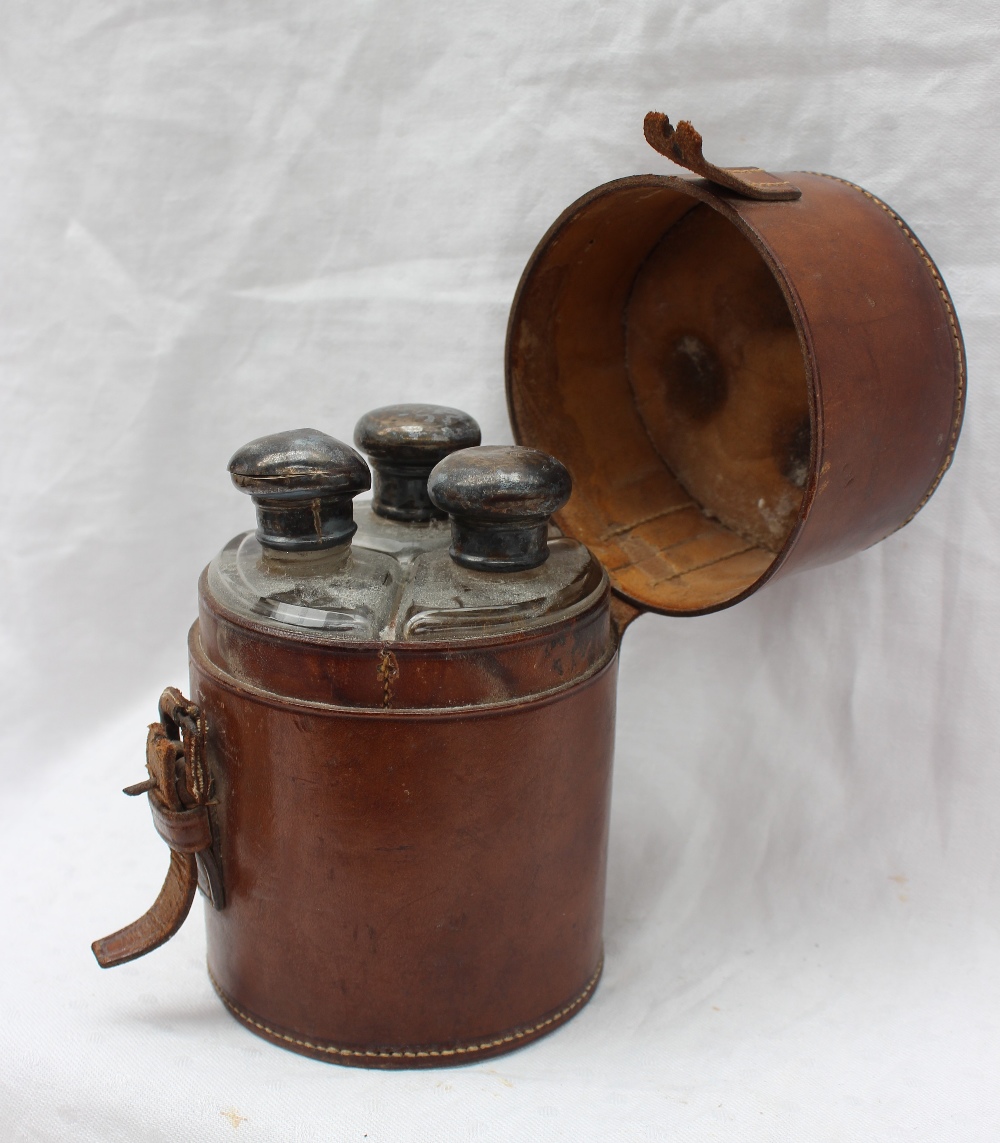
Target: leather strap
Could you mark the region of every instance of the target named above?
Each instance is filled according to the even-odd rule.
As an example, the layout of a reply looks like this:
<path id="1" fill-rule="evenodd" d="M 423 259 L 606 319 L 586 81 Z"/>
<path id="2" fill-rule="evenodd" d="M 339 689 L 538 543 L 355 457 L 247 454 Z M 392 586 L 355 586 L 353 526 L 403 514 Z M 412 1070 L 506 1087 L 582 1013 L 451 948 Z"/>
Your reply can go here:
<path id="1" fill-rule="evenodd" d="M 160 721 L 149 726 L 146 749 L 147 780 L 123 791 L 132 796 L 146 792 L 156 830 L 171 849 L 170 866 L 159 894 L 150 909 L 134 923 L 93 943 L 92 950 L 101 967 L 106 968 L 125 963 L 157 948 L 175 934 L 188 915 L 199 884 L 217 909 L 225 904 L 220 871 L 213 849 L 213 836 L 210 812 L 210 782 L 203 762 L 204 724 L 199 709 L 173 688 L 168 688 L 160 699 Z"/>
<path id="2" fill-rule="evenodd" d="M 93 943 L 91 948 L 101 968 L 114 967 L 144 955 L 166 942 L 177 932 L 189 913 L 198 884 L 197 864 L 194 855 L 172 851 L 167 876 L 156 900 L 147 912 L 136 921 L 116 932 Z"/>
<path id="3" fill-rule="evenodd" d="M 150 795 L 150 804 L 154 825 L 159 835 L 170 847 L 172 851 L 188 854 L 195 854 L 210 847 L 212 843 L 211 827 L 207 807 L 203 805 L 180 811 L 167 809 Z"/>
<path id="4" fill-rule="evenodd" d="M 755 167 L 721 168 L 704 159 L 702 135 L 687 121 L 682 121 L 674 128 L 665 114 L 651 111 L 644 118 L 644 135 L 647 141 L 658 153 L 693 172 L 744 197 L 764 201 L 788 201 L 800 199 L 802 192 L 798 187 L 764 170 Z"/>

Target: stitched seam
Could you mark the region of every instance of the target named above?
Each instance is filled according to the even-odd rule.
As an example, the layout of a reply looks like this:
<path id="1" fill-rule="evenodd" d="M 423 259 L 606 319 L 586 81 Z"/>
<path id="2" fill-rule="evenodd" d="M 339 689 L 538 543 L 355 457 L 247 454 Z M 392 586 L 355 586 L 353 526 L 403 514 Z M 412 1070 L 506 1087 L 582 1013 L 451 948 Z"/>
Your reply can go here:
<path id="1" fill-rule="evenodd" d="M 937 286 L 946 310 L 955 356 L 958 379 L 955 409 L 947 451 L 942 465 L 930 487 L 914 510 L 899 527 L 903 527 L 911 521 L 926 504 L 936 490 L 952 461 L 957 444 L 963 413 L 966 382 L 964 357 L 958 323 L 950 297 L 941 276 L 921 243 L 902 219 L 884 202 L 863 188 L 845 179 L 819 172 L 805 172 L 813 175 L 835 181 L 856 190 L 876 204 L 894 220 L 909 240 L 927 266 Z"/>
<path id="2" fill-rule="evenodd" d="M 197 632 L 188 644 L 196 669 L 218 686 L 243 698 L 248 694 L 259 703 L 283 710 L 291 710 L 311 715 L 359 718 L 381 717 L 381 707 L 349 707 L 314 699 L 298 699 L 268 690 L 261 686 L 236 680 L 208 658 Z M 494 713 L 504 713 L 516 706 L 520 707 L 529 703 L 539 705 L 557 700 L 571 688 L 593 679 L 608 667 L 617 653 L 617 645 L 612 645 L 612 650 L 582 675 L 568 683 L 563 682 L 545 691 L 495 702 L 464 704 L 451 707 L 393 707 L 393 713 L 409 718 L 425 717 L 430 721 L 440 721 L 454 718 L 456 714 L 471 718 L 480 715 L 488 716 Z"/>
<path id="3" fill-rule="evenodd" d="M 393 692 L 393 685 L 399 673 L 398 661 L 392 652 L 383 647 L 379 654 L 379 665 L 376 672 L 377 678 L 382 682 L 383 690 L 383 708 L 388 709 L 392 706 Z"/>
<path id="4" fill-rule="evenodd" d="M 205 739 L 205 719 L 199 708 L 196 724 L 196 732 L 191 752 L 192 774 L 196 799 L 199 804 L 206 802 L 206 778 L 203 757 L 203 747 Z"/>
<path id="5" fill-rule="evenodd" d="M 655 586 L 675 580 L 694 572 L 701 571 L 752 551 L 762 550 L 756 545 L 750 544 L 744 548 L 715 558 L 707 562 L 674 572 L 660 579 L 651 582 L 651 586 Z"/>
<path id="6" fill-rule="evenodd" d="M 699 510 L 697 505 L 692 499 L 681 504 L 662 510 L 640 519 L 630 524 L 620 526 L 610 529 L 602 534 L 597 543 L 606 543 L 620 536 L 633 531 L 640 527 L 664 517 L 692 508 Z"/>
<path id="7" fill-rule="evenodd" d="M 650 581 L 650 586 L 655 586 L 707 568 L 752 551 L 770 551 L 749 543 L 746 547 L 714 558 L 702 564 L 694 565 L 672 573 L 659 579 Z M 630 562 L 614 569 L 614 574 L 619 577 L 624 573 L 639 566 L 647 561 L 661 557 L 663 553 L 683 545 L 679 543 L 658 550 L 640 560 Z"/>
<path id="8" fill-rule="evenodd" d="M 585 987 L 574 1000 L 553 1015 L 529 1028 L 476 1044 L 449 1049 L 433 1049 L 417 1050 L 407 1049 L 385 1050 L 357 1050 L 316 1043 L 284 1034 L 253 1018 L 227 997 L 209 969 L 208 975 L 222 1002 L 241 1021 L 284 1042 L 328 1054 L 358 1058 L 390 1058 L 395 1059 L 442 1058 L 477 1052 L 515 1042 L 531 1035 L 567 1017 L 586 1001 L 595 988 L 603 968 L 603 955 L 595 972 Z"/>

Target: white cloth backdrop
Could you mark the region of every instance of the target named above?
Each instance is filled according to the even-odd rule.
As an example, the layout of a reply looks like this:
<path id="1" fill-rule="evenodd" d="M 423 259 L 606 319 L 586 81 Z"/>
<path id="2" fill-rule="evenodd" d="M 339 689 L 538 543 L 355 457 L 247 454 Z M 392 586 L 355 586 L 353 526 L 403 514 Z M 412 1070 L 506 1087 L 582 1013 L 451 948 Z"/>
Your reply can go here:
<path id="1" fill-rule="evenodd" d="M 7 0 L 0 13 L 0 367 L 2 374 L 3 753 L 0 1009 L 0 1139 L 22 1141 L 588 1140 L 995 1141 L 1000 1135 L 1000 807 L 996 484 L 998 480 L 998 15 L 990 0 L 625 0 L 621 3 L 259 0 L 252 4 L 140 0 Z M 624 642 L 608 899 L 606 976 L 592 1004 L 553 1037 L 481 1066 L 400 1075 L 348 1070 L 300 1058 L 259 1041 L 226 1015 L 206 980 L 200 906 L 176 940 L 146 959 L 102 974 L 87 945 L 148 907 L 167 864 L 144 807 L 117 792 L 141 775 L 144 732 L 162 685 L 186 682 L 185 643 L 199 569 L 232 534 L 250 525 L 250 504 L 231 488 L 224 465 L 236 446 L 262 433 L 309 424 L 347 438 L 366 407 L 409 398 L 457 404 L 479 417 L 488 441 L 509 441 L 501 373 L 506 314 L 522 266 L 544 229 L 578 194 L 619 175 L 671 169 L 642 142 L 641 117 L 651 108 L 694 120 L 716 162 L 835 172 L 883 196 L 920 234 L 952 289 L 968 345 L 971 387 L 966 427 L 953 470 L 917 521 L 879 547 L 831 568 L 779 582 L 734 610 L 702 619 L 642 618 Z"/>

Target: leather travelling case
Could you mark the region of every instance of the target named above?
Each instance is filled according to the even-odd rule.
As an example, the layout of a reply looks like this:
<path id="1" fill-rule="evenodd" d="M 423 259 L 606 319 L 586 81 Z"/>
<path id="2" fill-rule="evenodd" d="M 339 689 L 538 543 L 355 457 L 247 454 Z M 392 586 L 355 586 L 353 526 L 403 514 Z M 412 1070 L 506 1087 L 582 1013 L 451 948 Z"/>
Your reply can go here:
<path id="1" fill-rule="evenodd" d="M 147 742 L 147 779 L 126 792 L 147 793 L 156 828 L 171 849 L 168 880 L 146 916 L 93 946 L 104 967 L 143 955 L 170 937 L 185 919 L 199 884 L 206 899 L 209 974 L 224 1004 L 247 1028 L 281 1046 L 332 1062 L 377 1067 L 433 1066 L 485 1058 L 531 1042 L 577 1013 L 599 982 L 618 647 L 625 628 L 642 611 L 693 616 L 737 604 L 773 577 L 840 559 L 878 542 L 909 521 L 929 499 L 952 459 L 963 417 L 965 366 L 961 333 L 945 284 L 916 235 L 890 207 L 860 187 L 832 176 L 716 167 L 704 159 L 698 132 L 651 112 L 644 126 L 649 143 L 688 172 L 631 176 L 592 189 L 557 218 L 528 261 L 510 312 L 505 364 L 511 425 L 521 449 L 477 450 L 478 434 L 450 410 L 376 419 L 357 435 L 376 468 L 376 497 L 440 540 L 405 551 L 354 535 L 351 560 L 397 592 L 389 625 L 343 636 L 308 626 L 304 610 L 241 611 L 224 592 L 225 575 L 242 559 L 269 559 L 298 527 L 324 560 L 351 543 L 350 497 L 366 485 L 364 461 L 323 434 L 279 434 L 232 458 L 233 480 L 258 501 L 258 533 L 226 547 L 200 582 L 200 614 L 190 633 L 191 699 L 168 689 Z M 436 524 L 424 508 L 419 418 L 449 434 L 430 479 Z M 457 618 L 443 605 L 401 604 L 438 585 L 437 575 L 477 600 Z"/>

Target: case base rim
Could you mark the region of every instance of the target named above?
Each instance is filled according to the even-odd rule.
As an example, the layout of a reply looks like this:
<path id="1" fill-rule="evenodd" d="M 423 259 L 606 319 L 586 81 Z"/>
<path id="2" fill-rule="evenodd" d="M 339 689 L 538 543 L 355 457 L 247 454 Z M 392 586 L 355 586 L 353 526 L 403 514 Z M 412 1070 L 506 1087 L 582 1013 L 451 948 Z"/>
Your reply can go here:
<path id="1" fill-rule="evenodd" d="M 209 978 L 222 1003 L 233 1017 L 258 1036 L 288 1050 L 327 1062 L 348 1066 L 388 1069 L 401 1069 L 457 1066 L 513 1051 L 553 1031 L 574 1016 L 593 996 L 603 971 L 604 960 L 603 951 L 596 968 L 586 985 L 565 1005 L 547 1014 L 532 1025 L 522 1025 L 485 1040 L 462 1042 L 446 1047 L 427 1046 L 361 1049 L 339 1045 L 317 1038 L 306 1039 L 270 1026 L 247 1011 L 225 992 L 208 969 Z"/>

